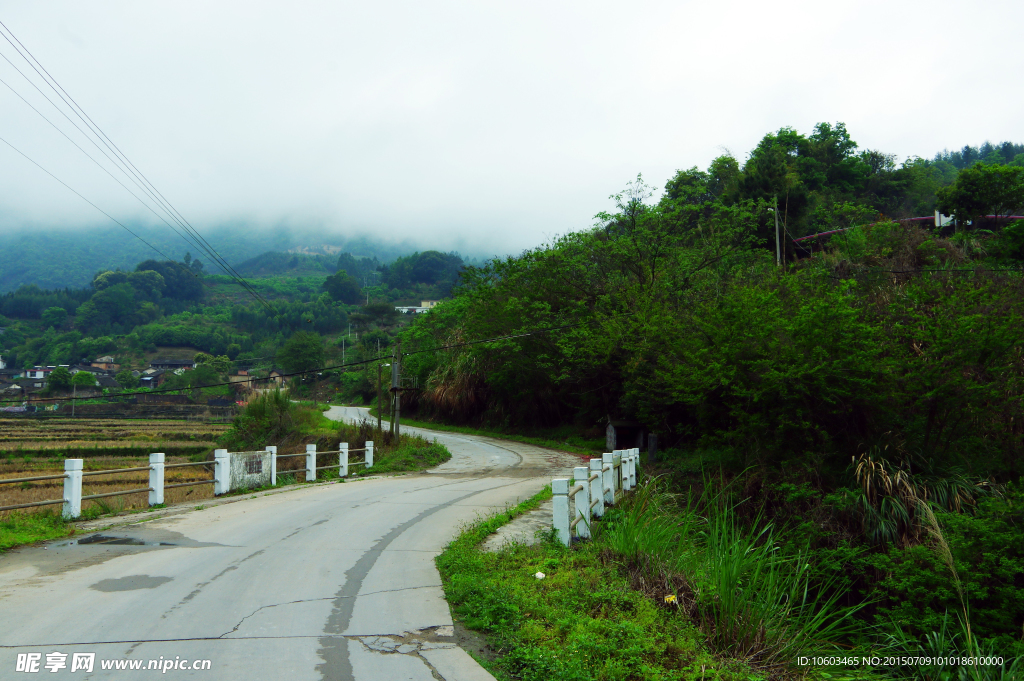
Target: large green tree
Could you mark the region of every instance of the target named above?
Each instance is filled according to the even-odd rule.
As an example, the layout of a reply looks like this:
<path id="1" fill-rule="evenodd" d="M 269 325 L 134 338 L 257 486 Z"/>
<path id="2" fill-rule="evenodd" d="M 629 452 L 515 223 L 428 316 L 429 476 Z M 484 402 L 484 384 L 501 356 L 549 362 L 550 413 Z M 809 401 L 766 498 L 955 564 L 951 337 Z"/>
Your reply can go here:
<path id="1" fill-rule="evenodd" d="M 50 307 L 44 311 L 41 318 L 44 328 L 52 327 L 59 328 L 63 325 L 67 317 L 67 311 L 61 307 Z"/>
<path id="2" fill-rule="evenodd" d="M 356 304 L 362 301 L 362 290 L 358 281 L 344 270 L 340 270 L 326 279 L 323 285 L 323 289 L 335 300 L 347 304 Z"/>
<path id="3" fill-rule="evenodd" d="M 82 387 L 89 387 L 98 385 L 95 377 L 91 372 L 83 371 L 78 371 L 72 377 L 72 385 Z"/>
<path id="4" fill-rule="evenodd" d="M 298 331 L 292 335 L 278 352 L 276 358 L 278 363 L 289 373 L 293 373 L 311 371 L 322 367 L 324 363 L 324 347 L 322 339 L 317 333 Z"/>
<path id="5" fill-rule="evenodd" d="M 963 227 L 969 221 L 974 221 L 985 215 L 1010 215 L 1024 208 L 1024 167 L 977 163 L 961 172 L 953 185 L 940 189 L 937 193 L 939 210 L 946 214 L 953 215 Z"/>
<path id="6" fill-rule="evenodd" d="M 48 375 L 46 383 L 49 390 L 65 390 L 71 387 L 72 383 L 72 376 L 69 370 L 65 367 L 57 367 Z"/>

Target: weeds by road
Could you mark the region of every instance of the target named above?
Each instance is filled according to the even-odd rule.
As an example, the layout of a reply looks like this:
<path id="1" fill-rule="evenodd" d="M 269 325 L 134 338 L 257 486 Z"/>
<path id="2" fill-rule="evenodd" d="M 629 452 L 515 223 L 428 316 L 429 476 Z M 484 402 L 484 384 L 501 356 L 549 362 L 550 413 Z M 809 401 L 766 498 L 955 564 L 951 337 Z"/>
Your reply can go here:
<path id="1" fill-rule="evenodd" d="M 700 629 L 678 612 L 678 606 L 664 601 L 665 592 L 654 598 L 636 589 L 600 540 L 569 549 L 550 539 L 531 546 L 514 545 L 494 554 L 476 548 L 487 536 L 517 516 L 536 507 L 551 490 L 546 490 L 523 504 L 474 525 L 457 538 L 437 560 L 447 598 L 456 617 L 468 628 L 484 632 L 494 657 L 479 661 L 500 679 L 532 681 L 614 679 L 700 679 L 747 680 L 763 678 L 742 661 L 714 654 L 705 644 Z"/>

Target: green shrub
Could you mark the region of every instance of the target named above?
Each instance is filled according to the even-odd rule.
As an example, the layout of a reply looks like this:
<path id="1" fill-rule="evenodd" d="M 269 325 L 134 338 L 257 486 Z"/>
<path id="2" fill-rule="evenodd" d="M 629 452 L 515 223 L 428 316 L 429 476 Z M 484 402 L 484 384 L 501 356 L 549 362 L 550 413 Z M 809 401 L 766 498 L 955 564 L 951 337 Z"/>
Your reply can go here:
<path id="1" fill-rule="evenodd" d="M 1024 484 L 1008 484 L 1003 496 L 981 499 L 976 514 L 937 513 L 967 600 L 972 629 L 979 638 L 995 640 L 1007 653 L 1022 640 L 1024 629 Z M 961 613 L 961 603 L 947 565 L 931 546 L 917 545 L 871 556 L 865 561 L 878 572 L 877 593 L 882 597 L 877 616 L 881 624 L 891 621 L 905 631 L 921 637 L 939 630 L 945 613 Z"/>

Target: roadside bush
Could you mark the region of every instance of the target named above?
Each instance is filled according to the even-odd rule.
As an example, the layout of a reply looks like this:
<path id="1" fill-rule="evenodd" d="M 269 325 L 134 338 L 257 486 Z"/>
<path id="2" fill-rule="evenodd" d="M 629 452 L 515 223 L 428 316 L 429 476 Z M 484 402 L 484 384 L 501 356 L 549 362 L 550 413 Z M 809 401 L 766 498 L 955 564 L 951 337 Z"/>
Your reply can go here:
<path id="1" fill-rule="evenodd" d="M 980 638 L 995 640 L 1008 656 L 1011 650 L 1021 645 L 1024 632 L 1024 484 L 1007 484 L 1004 496 L 981 499 L 976 514 L 936 513 L 948 545 L 968 603 L 972 630 Z M 877 618 L 882 626 L 891 621 L 902 630 L 922 637 L 940 629 L 944 615 L 961 612 L 961 602 L 947 566 L 931 545 L 918 545 L 869 556 L 865 561 L 875 570 L 879 580 L 875 588 L 880 597 Z"/>

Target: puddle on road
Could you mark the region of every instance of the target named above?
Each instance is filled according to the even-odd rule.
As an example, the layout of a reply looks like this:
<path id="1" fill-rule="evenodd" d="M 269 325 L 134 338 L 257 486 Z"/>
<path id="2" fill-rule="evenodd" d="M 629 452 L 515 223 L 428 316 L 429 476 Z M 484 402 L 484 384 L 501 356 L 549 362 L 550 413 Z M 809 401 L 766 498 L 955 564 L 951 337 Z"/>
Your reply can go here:
<path id="1" fill-rule="evenodd" d="M 145 589 L 153 589 L 172 580 L 174 578 L 161 576 L 137 575 L 129 575 L 124 577 L 115 579 L 104 579 L 90 586 L 89 588 L 103 592 L 118 592 Z"/>
<path id="2" fill-rule="evenodd" d="M 70 543 L 82 545 L 93 544 L 123 545 L 142 546 L 178 546 L 174 543 L 161 541 L 152 541 L 148 542 L 132 537 L 120 537 L 108 536 L 100 534 L 95 534 Z"/>
<path id="3" fill-rule="evenodd" d="M 51 542 L 41 546 L 31 546 L 19 548 L 0 554 L 0 573 L 28 566 L 35 568 L 37 576 L 56 575 L 99 564 L 115 558 L 141 552 L 186 548 L 230 547 L 224 544 L 198 541 L 174 531 L 152 526 L 120 531 L 95 532 L 83 537 Z"/>

